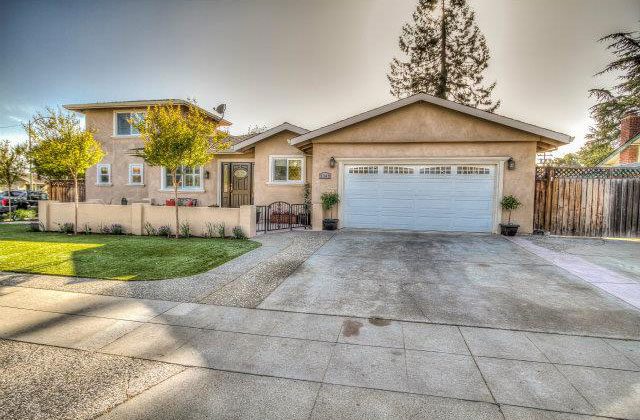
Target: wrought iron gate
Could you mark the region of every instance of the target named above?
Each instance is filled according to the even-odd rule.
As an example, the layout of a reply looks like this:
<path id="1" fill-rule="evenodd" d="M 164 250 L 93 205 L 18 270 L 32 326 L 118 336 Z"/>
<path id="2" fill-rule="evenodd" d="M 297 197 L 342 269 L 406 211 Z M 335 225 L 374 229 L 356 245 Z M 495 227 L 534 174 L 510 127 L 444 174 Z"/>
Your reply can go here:
<path id="1" fill-rule="evenodd" d="M 311 226 L 311 213 L 308 205 L 302 204 L 291 204 L 279 201 L 266 206 L 256 206 L 256 228 L 257 232 L 264 232 L 287 229 L 300 228 L 306 229 Z"/>

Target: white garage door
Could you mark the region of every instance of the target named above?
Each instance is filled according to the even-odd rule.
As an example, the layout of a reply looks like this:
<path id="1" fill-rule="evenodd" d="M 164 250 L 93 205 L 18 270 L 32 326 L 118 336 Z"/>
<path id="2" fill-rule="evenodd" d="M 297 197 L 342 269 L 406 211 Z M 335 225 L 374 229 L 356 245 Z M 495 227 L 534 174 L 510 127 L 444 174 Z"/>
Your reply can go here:
<path id="1" fill-rule="evenodd" d="M 474 232 L 492 232 L 495 180 L 495 165 L 404 165 L 373 165 L 346 165 L 344 172 L 343 213 L 343 226 L 353 228 L 372 228 Z"/>

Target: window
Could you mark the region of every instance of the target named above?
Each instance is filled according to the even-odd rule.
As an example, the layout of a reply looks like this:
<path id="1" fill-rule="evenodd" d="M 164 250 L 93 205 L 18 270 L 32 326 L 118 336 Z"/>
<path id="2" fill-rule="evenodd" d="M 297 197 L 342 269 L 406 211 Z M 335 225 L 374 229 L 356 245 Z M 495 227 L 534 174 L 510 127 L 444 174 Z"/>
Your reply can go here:
<path id="1" fill-rule="evenodd" d="M 396 166 L 384 166 L 384 171 L 383 169 L 384 174 L 412 174 L 414 173 L 414 169 L 410 167 Z"/>
<path id="2" fill-rule="evenodd" d="M 142 112 L 133 113 L 125 112 L 117 112 L 115 115 L 115 135 L 120 136 L 127 136 L 138 135 L 139 131 L 129 123 L 130 120 L 136 121 L 140 121 L 144 119 L 144 113 Z"/>
<path id="3" fill-rule="evenodd" d="M 351 174 L 378 174 L 378 166 L 360 166 L 358 167 L 353 167 L 349 168 L 348 172 Z"/>
<path id="4" fill-rule="evenodd" d="M 201 167 L 195 167 L 181 166 L 176 173 L 176 179 L 179 183 L 179 190 L 202 190 L 203 188 L 202 174 L 203 172 Z M 163 168 L 163 189 L 173 189 L 173 181 L 171 172 Z"/>
<path id="5" fill-rule="evenodd" d="M 420 174 L 439 175 L 444 175 L 451 174 L 451 167 L 449 166 L 433 166 L 431 167 L 425 167 L 420 169 Z"/>
<path id="6" fill-rule="evenodd" d="M 277 183 L 303 183 L 304 179 L 304 157 L 289 157 L 271 156 L 271 168 L 270 181 Z"/>
<path id="7" fill-rule="evenodd" d="M 128 181 L 129 185 L 143 185 L 143 178 L 144 164 L 129 164 L 129 172 Z"/>
<path id="8" fill-rule="evenodd" d="M 457 174 L 467 175 L 478 174 L 490 174 L 490 169 L 486 167 L 470 166 L 458 166 L 457 169 Z"/>
<path id="9" fill-rule="evenodd" d="M 98 164 L 97 167 L 97 184 L 100 185 L 110 185 L 111 183 L 111 169 L 110 164 Z"/>

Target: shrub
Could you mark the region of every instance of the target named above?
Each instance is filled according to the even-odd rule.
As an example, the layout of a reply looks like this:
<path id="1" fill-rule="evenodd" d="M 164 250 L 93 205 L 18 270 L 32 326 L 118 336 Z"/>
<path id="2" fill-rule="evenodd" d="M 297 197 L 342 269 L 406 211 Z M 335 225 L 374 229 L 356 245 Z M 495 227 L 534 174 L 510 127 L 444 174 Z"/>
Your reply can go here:
<path id="1" fill-rule="evenodd" d="M 123 235 L 125 232 L 124 227 L 120 224 L 112 224 L 110 228 L 110 230 L 111 234 L 116 235 Z"/>
<path id="2" fill-rule="evenodd" d="M 158 231 L 151 223 L 147 222 L 145 222 L 144 229 L 147 235 L 150 236 L 154 236 L 158 235 Z"/>
<path id="3" fill-rule="evenodd" d="M 28 231 L 35 232 L 45 231 L 44 226 L 41 222 L 37 221 L 33 221 L 29 223 L 28 227 Z"/>
<path id="4" fill-rule="evenodd" d="M 500 204 L 503 209 L 508 211 L 508 224 L 511 224 L 511 214 L 513 210 L 515 210 L 521 206 L 521 203 L 515 196 L 511 195 L 507 195 L 509 196 L 504 196 L 500 203 Z"/>
<path id="5" fill-rule="evenodd" d="M 206 225 L 205 233 L 206 234 L 204 234 L 206 238 L 213 238 L 216 236 L 217 230 L 217 225 L 213 223 L 209 222 L 206 222 L 205 227 Z"/>
<path id="6" fill-rule="evenodd" d="M 85 235 L 87 235 L 91 234 L 92 231 L 89 225 L 87 224 L 85 224 L 83 230 Z"/>
<path id="7" fill-rule="evenodd" d="M 59 225 L 59 230 L 62 234 L 63 233 L 69 234 L 74 232 L 74 224 L 69 222 L 66 223 L 60 224 Z"/>
<path id="8" fill-rule="evenodd" d="M 23 220 L 32 219 L 36 217 L 36 213 L 35 210 L 18 209 L 13 212 L 12 217 L 13 220 L 17 220 L 21 221 Z"/>
<path id="9" fill-rule="evenodd" d="M 105 225 L 101 224 L 100 225 L 99 229 L 102 234 L 110 234 L 111 232 L 111 228 L 109 225 Z"/>
<path id="10" fill-rule="evenodd" d="M 171 230 L 170 226 L 166 225 L 165 225 L 158 227 L 157 232 L 158 236 L 163 236 L 167 237 L 171 236 Z"/>
<path id="11" fill-rule="evenodd" d="M 232 231 L 233 233 L 233 237 L 236 239 L 244 240 L 248 239 L 247 237 L 241 228 L 242 227 L 237 226 L 235 227 L 234 227 Z"/>
<path id="12" fill-rule="evenodd" d="M 331 212 L 331 218 L 333 218 L 333 207 L 340 202 L 340 198 L 338 193 L 336 192 L 326 192 L 321 195 L 321 197 L 322 205 L 324 210 L 330 210 Z"/>
<path id="13" fill-rule="evenodd" d="M 225 224 L 223 223 L 219 223 L 221 224 L 216 225 L 217 230 L 219 238 L 225 238 Z"/>
<path id="14" fill-rule="evenodd" d="M 187 238 L 188 238 L 192 235 L 192 231 L 189 223 L 188 222 L 184 222 L 182 223 L 181 223 L 179 228 L 180 234 L 180 236 Z"/>

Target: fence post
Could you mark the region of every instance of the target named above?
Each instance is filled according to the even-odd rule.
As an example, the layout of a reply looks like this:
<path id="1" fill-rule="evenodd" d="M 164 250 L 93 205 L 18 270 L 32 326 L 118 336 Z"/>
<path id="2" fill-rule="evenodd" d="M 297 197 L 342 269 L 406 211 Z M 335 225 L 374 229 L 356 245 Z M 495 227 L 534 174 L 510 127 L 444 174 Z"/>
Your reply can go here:
<path id="1" fill-rule="evenodd" d="M 245 205 L 239 207 L 239 224 L 242 230 L 247 236 L 247 237 L 251 238 L 256 236 L 256 205 Z"/>
<path id="2" fill-rule="evenodd" d="M 52 201 L 48 200 L 38 200 L 38 218 L 39 222 L 43 227 L 44 231 L 49 231 L 50 227 L 49 206 Z"/>

